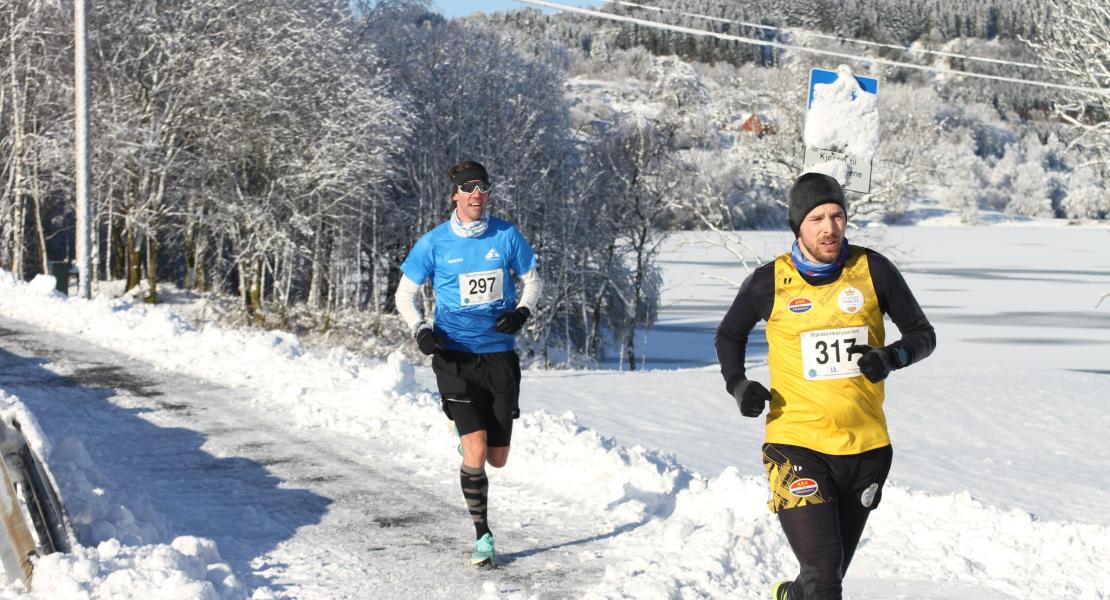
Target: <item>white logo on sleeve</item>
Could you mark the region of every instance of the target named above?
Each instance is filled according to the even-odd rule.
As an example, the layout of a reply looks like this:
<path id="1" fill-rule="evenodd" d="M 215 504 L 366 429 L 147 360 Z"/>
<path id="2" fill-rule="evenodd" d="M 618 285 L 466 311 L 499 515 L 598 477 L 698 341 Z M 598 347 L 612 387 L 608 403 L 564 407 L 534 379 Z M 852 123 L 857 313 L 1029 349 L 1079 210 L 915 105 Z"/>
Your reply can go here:
<path id="1" fill-rule="evenodd" d="M 464 306 L 471 306 L 489 303 L 499 300 L 503 297 L 502 280 L 502 269 L 497 269 L 485 271 L 459 274 L 459 290 L 460 304 Z"/>
<path id="2" fill-rule="evenodd" d="M 803 374 L 806 380 L 819 380 L 838 379 L 851 377 L 861 374 L 857 362 L 860 355 L 847 352 L 849 348 L 857 344 L 866 344 L 868 340 L 868 326 L 846 328 L 818 330 L 806 332 L 800 335 L 802 358 Z"/>

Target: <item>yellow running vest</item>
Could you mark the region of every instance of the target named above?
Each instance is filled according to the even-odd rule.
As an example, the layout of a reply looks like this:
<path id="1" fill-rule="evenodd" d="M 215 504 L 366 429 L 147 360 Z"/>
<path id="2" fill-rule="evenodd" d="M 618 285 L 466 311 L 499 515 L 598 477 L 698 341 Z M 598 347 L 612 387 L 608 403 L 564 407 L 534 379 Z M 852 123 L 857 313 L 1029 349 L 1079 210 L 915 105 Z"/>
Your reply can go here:
<path id="1" fill-rule="evenodd" d="M 832 455 L 857 454 L 890 444 L 883 408 L 884 383 L 873 384 L 860 374 L 856 365 L 859 355 L 848 356 L 847 348 L 858 342 L 881 348 L 885 341 L 884 325 L 864 248 L 850 247 L 850 253 L 839 280 L 819 287 L 808 284 L 793 265 L 789 252 L 775 260 L 775 300 L 766 330 L 772 399 L 766 427 L 766 443 L 796 445 Z"/>

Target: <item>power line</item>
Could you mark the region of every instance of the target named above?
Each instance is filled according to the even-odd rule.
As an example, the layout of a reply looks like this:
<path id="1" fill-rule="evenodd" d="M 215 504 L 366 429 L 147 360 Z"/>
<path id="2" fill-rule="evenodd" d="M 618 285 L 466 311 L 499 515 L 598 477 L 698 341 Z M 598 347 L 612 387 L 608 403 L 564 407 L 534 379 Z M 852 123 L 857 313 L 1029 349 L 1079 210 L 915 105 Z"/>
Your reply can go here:
<path id="1" fill-rule="evenodd" d="M 893 49 L 908 52 L 932 55 L 1013 66 L 1054 71 L 1064 71 L 1064 69 L 1037 64 L 959 54 L 945 51 L 924 49 L 850 38 L 791 28 L 783 28 L 706 15 L 691 13 L 647 5 L 621 0 L 608 0 L 613 3 L 625 6 L 663 13 L 670 13 L 691 18 L 700 19 L 727 24 L 736 24 L 768 31 L 781 31 L 793 33 L 799 33 L 812 37 L 869 46 Z"/>
<path id="2" fill-rule="evenodd" d="M 519 3 L 586 15 L 609 20 L 631 23 L 649 27 L 696 35 L 713 37 L 723 40 L 834 57 L 944 74 L 970 77 L 1086 93 L 1102 95 L 1110 95 L 1110 88 L 1090 88 L 987 74 L 915 64 L 874 57 L 859 56 L 840 52 L 816 49 L 769 41 L 666 24 L 653 21 L 561 4 L 544 0 L 513 0 Z"/>

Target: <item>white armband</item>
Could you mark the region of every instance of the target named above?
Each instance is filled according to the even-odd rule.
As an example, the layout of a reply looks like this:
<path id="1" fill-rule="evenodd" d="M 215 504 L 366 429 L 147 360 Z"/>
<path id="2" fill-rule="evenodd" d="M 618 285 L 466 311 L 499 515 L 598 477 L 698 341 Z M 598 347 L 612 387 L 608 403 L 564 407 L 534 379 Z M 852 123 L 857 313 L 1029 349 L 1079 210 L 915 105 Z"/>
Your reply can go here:
<path id="1" fill-rule="evenodd" d="M 402 274 L 395 295 L 395 303 L 398 312 L 409 327 L 413 336 L 422 328 L 427 326 L 423 316 L 423 308 L 418 298 L 421 284 L 414 282 L 406 276 Z"/>
<path id="2" fill-rule="evenodd" d="M 536 267 L 526 273 L 517 277 L 523 283 L 523 287 L 520 298 L 517 304 L 518 307 L 524 307 L 528 308 L 530 312 L 534 312 L 542 290 L 542 283 Z"/>

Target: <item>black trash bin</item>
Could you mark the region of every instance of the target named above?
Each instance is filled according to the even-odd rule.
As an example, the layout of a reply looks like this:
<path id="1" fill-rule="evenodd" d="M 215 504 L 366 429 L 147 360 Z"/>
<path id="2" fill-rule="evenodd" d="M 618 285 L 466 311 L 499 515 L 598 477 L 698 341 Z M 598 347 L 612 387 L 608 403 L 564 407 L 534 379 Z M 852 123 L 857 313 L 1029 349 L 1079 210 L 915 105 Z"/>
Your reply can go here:
<path id="1" fill-rule="evenodd" d="M 71 267 L 69 261 L 50 261 L 48 265 L 50 273 L 56 280 L 56 290 L 68 296 L 70 271 Z"/>

